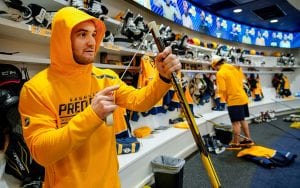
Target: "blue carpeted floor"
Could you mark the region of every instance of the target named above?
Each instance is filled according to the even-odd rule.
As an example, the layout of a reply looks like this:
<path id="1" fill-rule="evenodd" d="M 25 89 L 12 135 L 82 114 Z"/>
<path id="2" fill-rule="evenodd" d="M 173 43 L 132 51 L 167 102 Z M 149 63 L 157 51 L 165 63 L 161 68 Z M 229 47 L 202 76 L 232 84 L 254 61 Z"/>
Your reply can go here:
<path id="1" fill-rule="evenodd" d="M 296 188 L 300 187 L 300 129 L 289 128 L 291 123 L 282 121 L 282 117 L 278 117 L 278 120 L 270 122 L 271 124 L 266 123 L 258 124 L 250 124 L 250 130 L 253 138 L 257 145 L 283 151 L 288 151 L 299 156 L 289 167 L 279 167 L 272 169 L 266 169 L 254 163 L 241 158 L 236 157 L 237 152 L 231 151 L 226 151 L 218 155 L 210 154 L 211 158 L 221 182 L 222 187 L 229 188 L 276 188 Z M 185 188 L 202 188 L 211 187 L 209 180 L 201 162 L 199 153 L 197 152 L 186 159 L 186 163 L 184 167 L 183 186 Z M 276 126 L 285 131 L 277 129 Z M 289 134 L 283 131 L 289 132 Z"/>
<path id="2" fill-rule="evenodd" d="M 280 120 L 275 122 L 271 122 L 272 125 L 268 124 L 264 124 L 261 126 L 268 126 L 268 130 L 270 129 L 277 129 L 278 137 L 273 140 L 269 143 L 270 147 L 279 151 L 288 151 L 294 154 L 297 154 L 298 156 L 293 164 L 287 167 L 284 167 L 272 169 L 257 168 L 253 175 L 250 187 L 255 188 L 265 187 L 280 188 L 284 187 L 289 188 L 293 188 L 300 187 L 300 160 L 299 162 L 300 154 L 300 140 L 296 138 L 300 138 L 300 130 L 294 129 L 289 127 L 290 123 L 287 123 Z M 286 131 L 294 135 L 291 135 L 279 130 L 276 128 L 274 128 L 274 125 L 281 128 Z M 275 130 L 271 130 L 274 134 Z M 267 137 L 264 139 L 268 139 Z"/>

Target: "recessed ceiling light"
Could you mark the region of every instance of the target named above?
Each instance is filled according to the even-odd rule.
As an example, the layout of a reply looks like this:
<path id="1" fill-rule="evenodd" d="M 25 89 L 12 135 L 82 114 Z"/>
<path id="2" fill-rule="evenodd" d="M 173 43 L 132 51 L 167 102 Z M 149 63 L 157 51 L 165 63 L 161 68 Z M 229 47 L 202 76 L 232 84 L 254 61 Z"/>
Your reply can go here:
<path id="1" fill-rule="evenodd" d="M 270 23 L 277 23 L 279 21 L 277 19 L 274 19 L 270 20 Z"/>
<path id="2" fill-rule="evenodd" d="M 233 11 L 234 13 L 238 13 L 242 12 L 242 9 L 234 9 Z"/>

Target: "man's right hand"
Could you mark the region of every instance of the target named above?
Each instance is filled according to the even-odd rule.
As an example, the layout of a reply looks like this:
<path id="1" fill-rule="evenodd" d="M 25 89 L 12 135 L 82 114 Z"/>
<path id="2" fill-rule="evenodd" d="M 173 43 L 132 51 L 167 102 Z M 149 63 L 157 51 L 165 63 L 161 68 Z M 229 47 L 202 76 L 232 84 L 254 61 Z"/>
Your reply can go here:
<path id="1" fill-rule="evenodd" d="M 91 105 L 92 108 L 98 116 L 100 118 L 103 120 L 117 108 L 117 104 L 116 106 L 115 101 L 114 91 L 118 89 L 119 89 L 119 85 L 113 85 L 115 86 L 110 86 L 98 92 L 92 100 Z"/>

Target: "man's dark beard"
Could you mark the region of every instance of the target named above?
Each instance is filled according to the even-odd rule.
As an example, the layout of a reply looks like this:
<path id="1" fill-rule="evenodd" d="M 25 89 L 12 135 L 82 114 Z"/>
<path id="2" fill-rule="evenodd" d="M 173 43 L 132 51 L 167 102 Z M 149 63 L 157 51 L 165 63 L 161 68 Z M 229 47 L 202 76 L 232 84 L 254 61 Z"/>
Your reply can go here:
<path id="1" fill-rule="evenodd" d="M 93 59 L 91 62 L 86 63 L 86 61 L 84 62 L 79 58 L 73 54 L 73 58 L 75 61 L 77 63 L 81 65 L 85 65 L 93 63 Z"/>

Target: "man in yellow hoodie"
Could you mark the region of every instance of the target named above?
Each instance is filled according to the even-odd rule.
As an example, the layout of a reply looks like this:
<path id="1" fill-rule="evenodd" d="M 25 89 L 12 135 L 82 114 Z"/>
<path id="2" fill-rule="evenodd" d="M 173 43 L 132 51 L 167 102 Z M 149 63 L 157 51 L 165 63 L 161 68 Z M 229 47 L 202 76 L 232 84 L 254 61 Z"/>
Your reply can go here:
<path id="1" fill-rule="evenodd" d="M 216 76 L 217 86 L 218 93 L 224 98 L 226 102 L 228 107 L 227 107 L 230 119 L 232 123 L 233 133 L 233 140 L 227 148 L 229 150 L 236 150 L 241 149 L 241 145 L 253 145 L 254 143 L 251 138 L 249 129 L 247 121 L 245 121 L 245 117 L 249 117 L 248 98 L 243 88 L 243 75 L 240 70 L 233 66 L 227 63 L 225 59 L 224 59 L 219 56 L 215 56 L 212 58 L 211 67 L 215 70 L 217 70 Z M 245 140 L 240 140 L 241 126 L 245 136 L 249 139 Z"/>
<path id="2" fill-rule="evenodd" d="M 52 24 L 52 31 L 50 45 L 50 56 L 51 62 L 49 67 L 34 76 L 30 81 L 26 82 L 22 89 L 20 97 L 19 110 L 21 114 L 24 136 L 29 149 L 34 159 L 46 169 L 44 187 L 59 188 L 75 187 L 100 188 L 116 188 L 121 187 L 118 175 L 118 166 L 115 137 L 113 126 L 106 122 L 106 117 L 114 111 L 118 106 L 137 111 L 146 111 L 158 102 L 171 86 L 170 82 L 171 72 L 181 70 L 181 64 L 177 57 L 171 53 L 171 49 L 167 48 L 156 57 L 157 73 L 153 81 L 143 88 L 137 89 L 127 85 L 112 70 L 95 68 L 92 64 L 104 35 L 106 29 L 103 22 L 83 12 L 72 7 L 65 7 L 55 14 Z"/>

